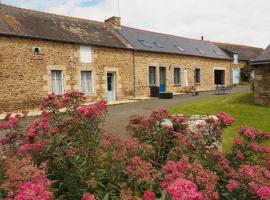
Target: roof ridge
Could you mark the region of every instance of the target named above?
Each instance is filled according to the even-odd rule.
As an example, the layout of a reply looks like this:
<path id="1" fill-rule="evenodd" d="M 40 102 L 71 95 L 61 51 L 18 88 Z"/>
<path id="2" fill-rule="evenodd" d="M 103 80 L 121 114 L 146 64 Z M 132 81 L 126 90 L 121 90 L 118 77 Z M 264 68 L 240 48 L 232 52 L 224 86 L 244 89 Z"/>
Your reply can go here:
<path id="1" fill-rule="evenodd" d="M 8 4 L 6 4 L 0 3 L 0 8 L 1 10 L 1 6 L 10 7 L 12 8 L 21 10 L 29 12 L 38 13 L 48 15 L 55 16 L 59 17 L 72 19 L 75 20 L 82 20 L 91 22 L 100 23 L 106 25 L 108 25 L 104 22 L 88 19 L 82 18 L 70 16 L 59 14 L 52 13 L 44 11 L 34 10 L 35 9 L 24 8 Z"/>
<path id="2" fill-rule="evenodd" d="M 135 30 L 144 31 L 151 33 L 154 33 L 164 35 L 176 37 L 190 40 L 200 41 L 204 42 L 208 42 L 213 43 L 209 40 L 205 40 L 190 38 L 177 35 L 172 34 L 162 33 L 154 31 L 150 31 L 145 29 L 136 28 L 128 26 L 122 26 L 120 27 L 130 28 Z"/>
<path id="3" fill-rule="evenodd" d="M 245 47 L 259 49 L 264 50 L 264 48 L 260 47 L 250 46 L 250 45 L 236 44 L 229 43 L 219 42 L 212 42 L 215 44 L 225 45 L 229 45 L 241 47 Z"/>

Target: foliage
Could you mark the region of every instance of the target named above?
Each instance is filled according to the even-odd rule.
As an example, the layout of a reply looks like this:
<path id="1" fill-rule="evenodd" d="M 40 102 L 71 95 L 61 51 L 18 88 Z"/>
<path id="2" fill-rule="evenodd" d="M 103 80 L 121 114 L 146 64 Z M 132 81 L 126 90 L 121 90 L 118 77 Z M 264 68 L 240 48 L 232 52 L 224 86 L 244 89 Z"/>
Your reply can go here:
<path id="1" fill-rule="evenodd" d="M 270 134 L 245 126 L 240 129 L 240 136 L 235 141 L 231 152 L 226 154 L 220 152 L 220 145 L 223 133 L 223 129 L 233 124 L 234 119 L 226 113 L 222 112 L 215 116 L 206 117 L 198 124 L 192 124 L 189 118 L 181 115 L 173 116 L 163 108 L 153 112 L 149 118 L 138 116 L 132 116 L 128 128 L 132 137 L 125 137 L 101 130 L 100 125 L 105 117 L 106 109 L 105 102 L 101 101 L 95 104 L 80 106 L 84 99 L 84 95 L 80 93 L 70 93 L 63 95 L 50 95 L 42 103 L 41 108 L 43 112 L 41 117 L 34 120 L 26 126 L 22 126 L 21 122 L 25 116 L 8 114 L 0 125 L 0 129 L 4 130 L 6 134 L 1 140 L 2 148 L 0 164 L 0 172 L 2 197 L 7 200 L 13 199 L 17 200 L 40 199 L 44 200 L 59 199 L 80 199 L 84 200 L 105 199 L 141 199 L 145 200 L 164 199 L 182 200 L 249 199 L 270 199 L 270 150 L 263 142 L 270 139 Z"/>

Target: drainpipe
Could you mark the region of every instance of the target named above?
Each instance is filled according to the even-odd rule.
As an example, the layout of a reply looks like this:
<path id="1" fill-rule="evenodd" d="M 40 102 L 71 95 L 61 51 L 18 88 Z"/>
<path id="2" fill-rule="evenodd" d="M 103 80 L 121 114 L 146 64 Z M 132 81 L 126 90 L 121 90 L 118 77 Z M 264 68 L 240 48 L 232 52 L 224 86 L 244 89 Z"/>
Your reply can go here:
<path id="1" fill-rule="evenodd" d="M 136 76 L 135 61 L 135 50 L 133 50 L 133 71 L 134 75 L 133 73 L 134 79 L 133 77 L 134 81 L 133 79 L 134 83 L 133 82 L 134 85 L 134 98 L 136 98 Z"/>

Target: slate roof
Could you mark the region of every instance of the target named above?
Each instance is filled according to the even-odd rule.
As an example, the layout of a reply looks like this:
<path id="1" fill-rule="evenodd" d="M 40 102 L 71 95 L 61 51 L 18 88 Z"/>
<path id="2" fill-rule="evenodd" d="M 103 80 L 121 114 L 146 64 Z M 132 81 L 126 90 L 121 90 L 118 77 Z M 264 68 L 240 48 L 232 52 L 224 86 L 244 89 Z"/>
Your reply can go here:
<path id="1" fill-rule="evenodd" d="M 213 58 L 218 59 L 230 59 L 225 52 L 224 52 L 218 47 L 214 44 L 208 41 L 190 39 L 182 37 L 159 33 L 142 30 L 123 26 L 118 30 L 121 35 L 132 45 L 135 50 L 142 51 L 149 51 L 154 52 L 169 53 L 185 55 Z"/>
<path id="2" fill-rule="evenodd" d="M 122 36 L 118 36 L 114 28 L 107 24 L 100 22 L 69 17 L 24 9 L 6 5 L 0 3 L 0 35 L 17 36 L 29 38 L 43 39 L 56 41 L 69 42 L 83 44 L 88 44 L 107 47 L 125 48 L 128 46 L 119 38 Z"/>
<path id="3" fill-rule="evenodd" d="M 239 60 L 242 61 L 249 61 L 256 58 L 256 57 L 262 53 L 264 49 L 255 47 L 248 46 L 242 45 L 233 44 L 221 43 L 214 43 L 220 48 L 226 52 L 232 59 L 233 57 L 233 53 L 238 53 L 239 55 Z"/>
<path id="4" fill-rule="evenodd" d="M 270 64 L 270 44 L 266 49 L 266 50 L 261 53 L 258 57 L 251 61 L 252 66 L 253 65 L 257 65 Z"/>

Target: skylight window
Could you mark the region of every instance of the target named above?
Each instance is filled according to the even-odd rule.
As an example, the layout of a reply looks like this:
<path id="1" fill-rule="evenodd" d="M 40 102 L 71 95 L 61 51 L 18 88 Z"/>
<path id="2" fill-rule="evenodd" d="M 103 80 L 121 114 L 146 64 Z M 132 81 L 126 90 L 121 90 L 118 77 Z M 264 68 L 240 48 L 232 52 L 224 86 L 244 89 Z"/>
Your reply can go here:
<path id="1" fill-rule="evenodd" d="M 175 46 L 179 51 L 184 52 L 185 50 L 179 45 L 175 45 Z"/>
<path id="2" fill-rule="evenodd" d="M 150 48 L 152 48 L 152 46 L 150 42 L 143 40 L 137 40 L 144 46 Z"/>
<path id="3" fill-rule="evenodd" d="M 156 46 L 160 48 L 164 48 L 164 46 L 159 42 L 153 42 Z"/>
<path id="4" fill-rule="evenodd" d="M 222 56 L 223 54 L 219 51 L 214 50 L 214 51 L 218 56 Z"/>
<path id="5" fill-rule="evenodd" d="M 200 52 L 202 54 L 206 54 L 204 53 L 206 52 L 201 49 L 196 48 L 196 50 Z"/>

